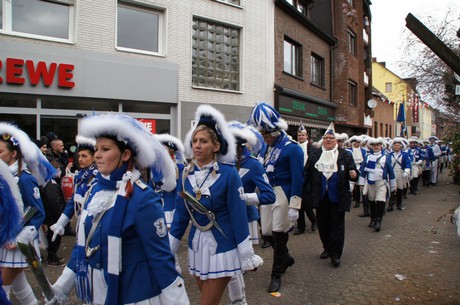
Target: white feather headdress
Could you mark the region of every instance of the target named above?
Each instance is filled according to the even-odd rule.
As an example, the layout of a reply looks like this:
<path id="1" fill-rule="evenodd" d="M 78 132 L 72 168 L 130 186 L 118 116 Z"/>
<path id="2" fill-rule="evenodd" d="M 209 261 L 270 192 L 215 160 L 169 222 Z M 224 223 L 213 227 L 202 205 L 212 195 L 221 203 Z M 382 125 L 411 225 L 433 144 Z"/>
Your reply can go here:
<path id="1" fill-rule="evenodd" d="M 162 173 L 165 180 L 162 187 L 167 191 L 173 190 L 176 185 L 176 177 L 175 166 L 167 151 L 160 142 L 153 137 L 151 133 L 147 130 L 143 124 L 128 115 L 120 113 L 108 113 L 110 114 L 99 115 L 83 118 L 79 127 L 79 134 L 82 136 L 95 139 L 102 136 L 109 136 L 116 137 L 118 141 L 123 142 L 131 148 L 135 154 L 134 158 L 136 165 L 143 169 L 153 167 Z"/>
<path id="2" fill-rule="evenodd" d="M 197 107 L 195 115 L 195 122 L 197 122 L 194 128 L 188 132 L 184 140 L 185 150 L 186 157 L 193 157 L 192 146 L 192 135 L 197 126 L 202 125 L 206 125 L 212 128 L 217 134 L 220 143 L 221 149 L 218 155 L 218 160 L 222 162 L 233 163 L 236 155 L 236 142 L 234 137 L 228 127 L 223 114 L 213 107 L 209 105 L 204 104 Z"/>
<path id="3" fill-rule="evenodd" d="M 4 135 L 8 134 L 11 138 L 11 142 L 12 142 L 16 145 L 18 145 L 24 162 L 27 166 L 27 168 L 32 174 L 36 178 L 39 185 L 44 185 L 55 175 L 56 171 L 55 169 L 46 158 L 35 143 L 31 141 L 29 137 L 26 133 L 10 123 L 0 122 L 0 135 Z"/>

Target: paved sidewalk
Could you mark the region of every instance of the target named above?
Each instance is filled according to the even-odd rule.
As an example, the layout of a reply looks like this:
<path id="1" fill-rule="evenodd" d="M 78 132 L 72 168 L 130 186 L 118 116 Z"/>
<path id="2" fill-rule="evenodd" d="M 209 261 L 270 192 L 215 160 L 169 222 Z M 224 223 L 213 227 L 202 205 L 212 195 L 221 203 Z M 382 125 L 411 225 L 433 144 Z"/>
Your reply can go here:
<path id="1" fill-rule="evenodd" d="M 367 226 L 370 219 L 357 217 L 363 210 L 354 208 L 346 216 L 346 236 L 344 252 L 339 269 L 332 267 L 330 261 L 318 259 L 322 249 L 318 233 L 307 230 L 305 234 L 295 236 L 291 234 L 288 246 L 297 263 L 283 275 L 279 298 L 272 296 L 266 291 L 269 284 L 272 259 L 272 250 L 255 246 L 256 252 L 264 258 L 264 264 L 258 271 L 245 274 L 247 297 L 249 305 L 295 305 L 308 304 L 321 305 L 344 304 L 356 305 L 377 304 L 438 304 L 449 305 L 460 304 L 460 238 L 456 233 L 456 226 L 450 223 L 450 216 L 445 216 L 448 211 L 460 205 L 459 186 L 452 185 L 452 178 L 445 172 L 440 175 L 440 180 L 437 186 L 427 188 L 420 185 L 418 195 L 407 194 L 408 198 L 403 201 L 403 210 L 386 213 L 383 219 L 381 232 L 376 233 Z M 188 293 L 192 304 L 199 304 L 199 295 L 194 280 L 185 271 L 184 276 Z M 46 266 L 46 271 L 53 283 L 58 277 L 62 268 Z M 64 237 L 62 255 L 68 258 L 73 237 Z M 180 255 L 182 269 L 186 270 L 186 241 L 183 240 Z M 28 271 L 29 281 L 34 288 L 36 295 L 40 294 L 38 287 Z M 73 293 L 71 304 L 79 304 Z M 221 305 L 230 303 L 226 295 Z M 405 279 L 397 280 L 396 275 L 400 275 Z"/>

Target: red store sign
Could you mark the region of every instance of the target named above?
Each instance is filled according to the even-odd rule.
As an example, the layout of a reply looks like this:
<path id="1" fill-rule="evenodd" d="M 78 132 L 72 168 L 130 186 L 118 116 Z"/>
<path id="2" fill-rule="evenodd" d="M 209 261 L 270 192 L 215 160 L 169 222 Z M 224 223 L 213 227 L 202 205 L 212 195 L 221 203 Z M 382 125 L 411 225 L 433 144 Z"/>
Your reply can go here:
<path id="1" fill-rule="evenodd" d="M 57 79 L 57 85 L 61 88 L 71 88 L 75 87 L 75 83 L 72 81 L 73 75 L 74 65 L 72 64 L 50 62 L 48 66 L 47 63 L 42 61 L 35 62 L 32 60 L 27 60 L 15 58 L 8 58 L 5 60 L 0 60 L 0 71 L 4 73 L 4 77 L 0 76 L 0 84 L 4 83 L 14 85 L 24 85 L 26 82 L 26 75 L 28 81 L 31 85 L 35 86 L 41 83 L 45 86 L 48 87 L 52 85 L 55 79 Z"/>
<path id="2" fill-rule="evenodd" d="M 153 134 L 157 133 L 156 132 L 156 120 L 154 119 L 148 119 L 138 118 L 137 120 L 144 125 L 147 129 L 148 130 Z"/>

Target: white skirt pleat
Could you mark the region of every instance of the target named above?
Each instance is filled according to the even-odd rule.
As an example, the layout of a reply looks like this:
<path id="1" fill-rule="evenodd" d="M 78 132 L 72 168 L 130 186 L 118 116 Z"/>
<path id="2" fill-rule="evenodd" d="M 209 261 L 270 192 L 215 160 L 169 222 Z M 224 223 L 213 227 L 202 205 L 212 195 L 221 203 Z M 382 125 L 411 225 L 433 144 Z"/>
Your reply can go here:
<path id="1" fill-rule="evenodd" d="M 234 249 L 220 253 L 216 253 L 217 244 L 210 230 L 203 232 L 196 230 L 193 241 L 194 249 L 188 248 L 189 271 L 191 275 L 199 277 L 201 280 L 214 279 L 224 277 L 232 277 L 238 274 L 241 274 L 241 266 L 237 251 L 238 250 Z"/>

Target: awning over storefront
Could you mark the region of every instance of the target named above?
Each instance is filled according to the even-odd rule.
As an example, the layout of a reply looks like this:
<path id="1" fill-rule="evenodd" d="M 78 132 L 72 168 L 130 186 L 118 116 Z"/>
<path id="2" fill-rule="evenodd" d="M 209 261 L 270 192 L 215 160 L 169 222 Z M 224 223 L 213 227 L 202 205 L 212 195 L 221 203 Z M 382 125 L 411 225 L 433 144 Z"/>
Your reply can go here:
<path id="1" fill-rule="evenodd" d="M 329 122 L 325 122 L 308 119 L 305 119 L 299 120 L 299 118 L 289 116 L 285 115 L 281 115 L 289 125 L 296 126 L 300 126 L 300 123 L 306 127 L 323 129 L 327 129 L 330 123 Z"/>

